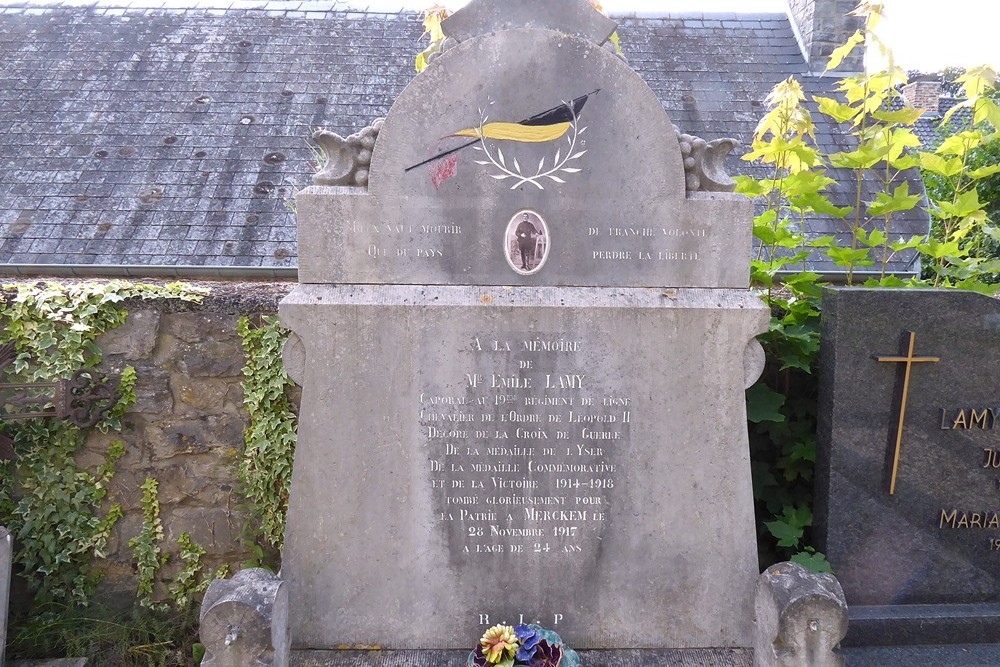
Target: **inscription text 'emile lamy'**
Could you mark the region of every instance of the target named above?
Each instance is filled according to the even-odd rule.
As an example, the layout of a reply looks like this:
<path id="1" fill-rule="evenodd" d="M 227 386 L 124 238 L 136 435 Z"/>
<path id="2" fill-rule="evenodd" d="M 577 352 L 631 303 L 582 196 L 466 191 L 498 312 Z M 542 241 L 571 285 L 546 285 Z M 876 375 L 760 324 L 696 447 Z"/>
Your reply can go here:
<path id="1" fill-rule="evenodd" d="M 560 335 L 534 334 L 522 337 L 489 335 L 471 335 L 465 357 L 473 367 L 461 370 L 461 376 L 443 379 L 419 393 L 419 421 L 428 448 L 430 480 L 438 503 L 437 520 L 446 528 L 452 548 L 469 557 L 485 558 L 495 555 L 535 557 L 570 557 L 596 549 L 620 479 L 617 453 L 629 444 L 632 398 L 601 390 L 608 373 L 587 368 L 593 363 L 584 340 Z"/>

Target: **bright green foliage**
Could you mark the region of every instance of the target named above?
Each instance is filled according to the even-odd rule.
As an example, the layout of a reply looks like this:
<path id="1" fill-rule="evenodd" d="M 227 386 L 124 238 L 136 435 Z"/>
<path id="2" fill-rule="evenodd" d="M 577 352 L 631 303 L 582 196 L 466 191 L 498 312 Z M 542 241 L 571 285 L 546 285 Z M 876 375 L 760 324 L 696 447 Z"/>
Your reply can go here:
<path id="1" fill-rule="evenodd" d="M 94 510 L 105 499 L 107 483 L 114 472 L 114 461 L 124 453 L 121 444 L 110 450 L 105 463 L 95 475 L 76 466 L 72 454 L 83 444 L 80 429 L 64 423 L 55 423 L 47 428 L 41 423 L 31 423 L 18 428 L 14 439 L 19 452 L 18 467 L 29 474 L 20 476 L 20 500 L 13 509 L 12 521 L 17 527 L 15 535 L 20 547 L 16 554 L 17 561 L 37 575 L 28 581 L 34 585 L 36 598 L 40 600 L 64 600 L 83 605 L 87 603 L 98 580 L 88 567 L 92 558 L 103 557 L 110 531 L 123 514 L 118 504 L 111 504 L 102 517 Z"/>
<path id="2" fill-rule="evenodd" d="M 6 525 L 14 532 L 18 545 L 14 556 L 25 572 L 38 605 L 56 601 L 67 604 L 87 605 L 98 579 L 90 567 L 91 559 L 102 557 L 111 530 L 122 514 L 119 505 L 107 502 L 107 485 L 114 472 L 114 462 L 125 453 L 121 442 L 110 445 L 104 463 L 95 471 L 81 470 L 74 459 L 87 434 L 71 425 L 51 418 L 8 422 L 4 429 L 15 442 L 16 462 L 0 462 L 0 525 Z M 125 299 L 160 298 L 200 299 L 200 294 L 179 284 L 156 286 L 113 281 L 67 285 L 49 282 L 9 286 L 0 304 L 1 342 L 14 341 L 17 356 L 10 370 L 9 381 L 50 382 L 70 377 L 78 368 L 98 366 L 101 357 L 96 338 L 123 323 L 128 315 L 121 304 Z M 135 370 L 128 368 L 121 374 L 121 399 L 97 428 L 105 432 L 120 429 L 122 415 L 134 401 Z"/>
<path id="3" fill-rule="evenodd" d="M 812 547 L 808 546 L 804 546 L 802 551 L 792 556 L 790 560 L 801 565 L 814 572 L 821 573 L 833 573 L 832 567 L 824 554 L 818 552 Z"/>
<path id="4" fill-rule="evenodd" d="M 244 406 L 249 416 L 249 424 L 245 432 L 245 445 L 238 472 L 242 493 L 255 520 L 248 528 L 254 531 L 251 537 L 268 547 L 280 550 L 282 546 L 296 436 L 296 418 L 288 395 L 293 385 L 284 370 L 280 354 L 288 333 L 281 328 L 277 316 L 264 316 L 257 327 L 252 326 L 248 318 L 241 318 L 238 327 L 246 357 L 243 373 Z"/>
<path id="5" fill-rule="evenodd" d="M 122 419 L 125 413 L 137 400 L 135 389 L 137 377 L 134 367 L 126 366 L 118 379 L 118 392 L 120 397 L 117 404 L 108 412 L 103 420 L 94 427 L 103 433 L 111 431 L 122 431 Z"/>
<path id="6" fill-rule="evenodd" d="M 118 304 L 127 299 L 174 298 L 185 300 L 199 300 L 203 293 L 177 283 L 161 286 L 111 281 L 106 283 L 82 283 L 69 285 L 51 282 L 16 285 L 13 299 L 5 303 L 0 313 L 5 325 L 4 340 L 15 340 L 18 354 L 12 370 L 25 382 L 41 382 L 68 377 L 79 368 L 96 366 L 102 357 L 95 341 L 99 335 L 124 323 L 128 312 Z"/>
<path id="7" fill-rule="evenodd" d="M 162 568 L 170 562 L 171 554 L 162 552 L 161 545 L 164 540 L 164 532 L 160 515 L 160 506 L 158 498 L 158 481 L 148 477 L 141 486 L 143 493 L 142 504 L 144 519 L 140 533 L 128 541 L 136 563 L 138 583 L 137 596 L 140 607 L 164 614 L 172 610 L 183 617 L 192 613 L 194 602 L 205 592 L 213 579 L 226 577 L 228 568 L 223 567 L 210 576 L 205 576 L 201 559 L 206 552 L 203 547 L 192 541 L 188 533 L 181 533 L 177 541 L 180 569 L 167 584 L 169 602 L 161 600 L 157 595 L 156 587 L 162 576 Z"/>
<path id="8" fill-rule="evenodd" d="M 956 79 L 963 85 L 967 100 L 948 111 L 941 125 L 954 133 L 946 137 L 934 151 L 920 153 L 920 164 L 932 203 L 934 245 L 928 245 L 924 276 L 935 286 L 968 286 L 979 291 L 991 292 L 1000 276 L 1000 187 L 1000 105 L 997 101 L 996 73 L 988 68 L 977 68 Z M 966 125 L 956 127 L 958 118 L 953 115 L 960 107 L 971 110 Z M 974 281 L 981 276 L 984 282 L 995 284 L 985 288 Z"/>
<path id="9" fill-rule="evenodd" d="M 189 611 L 197 597 L 206 591 L 213 578 L 209 577 L 201 577 L 202 564 L 201 559 L 206 553 L 204 548 L 192 541 L 188 533 L 183 532 L 178 539 L 179 552 L 178 556 L 182 563 L 181 569 L 174 578 L 168 589 L 172 600 L 179 611 Z"/>
<path id="10" fill-rule="evenodd" d="M 817 570 L 830 570 L 825 558 L 808 546 L 816 443 L 817 386 L 812 374 L 819 348 L 820 283 L 818 275 L 805 271 L 805 259 L 818 252 L 843 268 L 848 284 L 854 284 L 858 272 L 874 266 L 874 277 L 864 284 L 892 287 L 933 285 L 992 292 L 1000 264 L 988 251 L 988 241 L 1000 240 L 1000 233 L 989 222 L 976 185 L 1000 173 L 994 162 L 972 161 L 970 156 L 997 144 L 995 74 L 987 68 L 972 70 L 962 77 L 975 125 L 945 139 L 934 152 L 919 151 L 920 142 L 912 127 L 922 113 L 909 108 L 894 109 L 899 87 L 906 82 L 906 74 L 892 63 L 891 53 L 877 35 L 881 3 L 863 0 L 855 12 L 866 19 L 866 28 L 833 54 L 830 67 L 835 67 L 863 40 L 890 58 L 887 70 L 844 78 L 838 83 L 839 98 L 815 97 L 819 112 L 842 126 L 854 139 L 855 149 L 826 155 L 814 144 L 814 125 L 801 88 L 792 78 L 777 85 L 767 99 L 768 111 L 759 123 L 747 160 L 755 160 L 769 169 L 767 178 L 738 177 L 737 191 L 762 201 L 763 212 L 754 219 L 754 236 L 759 244 L 751 265 L 751 282 L 772 309 L 770 332 L 759 337 L 769 360 L 763 378 L 747 392 L 754 491 L 759 517 L 766 517 L 759 529 L 762 564 L 788 558 Z M 947 197 L 931 199 L 929 210 L 935 222 L 932 237 L 904 239 L 893 233 L 894 218 L 923 204 L 921 193 L 912 191 L 908 177 L 917 166 L 939 178 Z M 822 214 L 842 221 L 849 242 L 838 246 L 833 236 L 808 240 L 801 232 L 806 215 Z M 930 281 L 902 280 L 888 273 L 889 263 L 897 253 L 916 249 L 930 274 Z M 857 197 L 850 207 L 835 207 L 825 192 L 834 181 L 825 171 L 831 166 L 852 171 Z M 874 198 L 864 202 L 862 183 L 876 185 Z"/>
<path id="11" fill-rule="evenodd" d="M 793 547 L 798 546 L 802 539 L 805 527 L 812 525 L 812 513 L 808 506 L 800 506 L 798 507 L 785 507 L 781 516 L 774 521 L 765 523 L 766 527 L 777 540 L 780 547 Z"/>
<path id="12" fill-rule="evenodd" d="M 158 499 L 158 482 L 152 478 L 147 478 L 141 486 L 143 492 L 142 503 L 144 518 L 142 529 L 139 534 L 129 540 L 128 545 L 136 562 L 138 583 L 137 596 L 140 606 L 157 611 L 167 611 L 168 605 L 154 601 L 154 589 L 157 575 L 161 567 L 166 564 L 168 556 L 161 553 L 159 544 L 165 539 L 160 514 L 160 507 Z"/>
<path id="13" fill-rule="evenodd" d="M 446 37 L 441 27 L 442 21 L 448 17 L 448 10 L 439 5 L 435 5 L 423 11 L 424 17 L 423 21 L 424 31 L 422 36 L 428 36 L 430 42 L 428 46 L 416 56 L 415 69 L 419 73 L 426 69 L 432 56 L 440 51 Z"/>

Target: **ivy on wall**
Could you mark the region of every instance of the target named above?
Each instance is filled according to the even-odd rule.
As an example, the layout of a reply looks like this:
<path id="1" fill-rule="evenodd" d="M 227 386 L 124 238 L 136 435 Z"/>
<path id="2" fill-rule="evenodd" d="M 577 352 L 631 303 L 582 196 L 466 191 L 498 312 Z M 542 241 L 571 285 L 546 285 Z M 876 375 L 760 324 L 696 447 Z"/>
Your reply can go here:
<path id="1" fill-rule="evenodd" d="M 248 523 L 248 538 L 269 549 L 280 550 L 283 540 L 296 436 L 297 419 L 288 394 L 294 385 L 284 370 L 281 354 L 288 333 L 280 327 L 277 316 L 262 316 L 254 326 L 248 317 L 241 318 L 238 327 L 246 358 L 243 374 L 244 406 L 250 419 L 245 434 L 245 444 L 238 473 L 241 490 L 254 521 Z"/>
<path id="2" fill-rule="evenodd" d="M 74 458 L 86 440 L 86 431 L 54 418 L 7 422 L 4 429 L 14 442 L 16 461 L 0 461 L 0 524 L 10 527 L 16 539 L 15 559 L 26 574 L 37 606 L 52 602 L 85 606 L 91 601 L 98 578 L 91 567 L 92 559 L 103 556 L 110 532 L 122 515 L 121 506 L 107 500 L 107 484 L 114 474 L 115 462 L 125 453 L 121 441 L 115 441 L 107 450 L 103 464 L 93 471 L 80 468 Z M 52 382 L 70 377 L 80 367 L 95 367 L 102 361 L 97 337 L 125 323 L 128 311 L 120 304 L 128 299 L 162 299 L 199 300 L 203 293 L 178 283 L 162 286 L 112 281 L 105 283 L 62 284 L 46 282 L 5 286 L 0 308 L 0 344 L 13 341 L 16 356 L 5 380 L 21 382 Z M 97 426 L 101 431 L 120 430 L 122 415 L 135 400 L 135 369 L 126 368 L 119 381 L 121 399 Z"/>

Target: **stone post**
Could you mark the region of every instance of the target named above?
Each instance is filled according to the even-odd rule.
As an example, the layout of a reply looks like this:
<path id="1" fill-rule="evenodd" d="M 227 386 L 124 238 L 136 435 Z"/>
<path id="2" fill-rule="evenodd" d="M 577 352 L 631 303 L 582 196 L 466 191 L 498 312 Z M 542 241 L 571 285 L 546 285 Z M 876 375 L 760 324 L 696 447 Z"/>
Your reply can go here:
<path id="1" fill-rule="evenodd" d="M 770 566 L 758 579 L 755 601 L 756 623 L 754 643 L 755 667 L 844 667 L 844 660 L 835 651 L 846 634 L 848 625 L 847 604 L 840 584 L 833 575 L 813 573 L 797 563 L 786 562 Z"/>
<path id="2" fill-rule="evenodd" d="M 205 595 L 200 612 L 200 638 L 206 649 L 202 667 L 289 667 L 290 640 L 287 619 L 288 603 L 287 587 L 278 576 L 264 569 L 252 568 L 238 572 L 232 579 L 213 581 Z"/>

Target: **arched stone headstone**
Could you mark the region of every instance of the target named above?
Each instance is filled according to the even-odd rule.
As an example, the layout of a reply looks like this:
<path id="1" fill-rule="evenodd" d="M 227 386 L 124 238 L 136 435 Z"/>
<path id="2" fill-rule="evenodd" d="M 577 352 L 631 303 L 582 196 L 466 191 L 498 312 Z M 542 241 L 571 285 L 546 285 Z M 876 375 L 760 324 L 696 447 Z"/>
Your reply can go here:
<path id="1" fill-rule="evenodd" d="M 574 648 L 749 647 L 757 563 L 743 386 L 760 372 L 759 348 L 747 344 L 768 325 L 768 309 L 747 291 L 752 210 L 749 201 L 726 192 L 695 192 L 700 187 L 727 188 L 713 161 L 730 144 L 681 139 L 653 93 L 603 42 L 611 29 L 583 0 L 560 0 L 565 11 L 548 13 L 537 3 L 476 1 L 447 21 L 455 41 L 400 96 L 385 119 L 351 137 L 320 134 L 332 163 L 297 199 L 301 284 L 281 304 L 281 321 L 299 337 L 289 352 L 303 395 L 282 571 L 289 587 L 292 641 L 299 648 L 374 646 L 404 649 L 472 647 L 486 624 L 524 620 L 551 626 Z"/>

